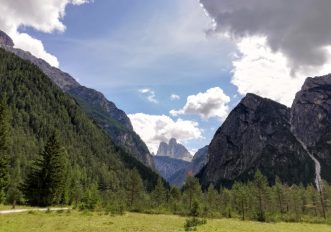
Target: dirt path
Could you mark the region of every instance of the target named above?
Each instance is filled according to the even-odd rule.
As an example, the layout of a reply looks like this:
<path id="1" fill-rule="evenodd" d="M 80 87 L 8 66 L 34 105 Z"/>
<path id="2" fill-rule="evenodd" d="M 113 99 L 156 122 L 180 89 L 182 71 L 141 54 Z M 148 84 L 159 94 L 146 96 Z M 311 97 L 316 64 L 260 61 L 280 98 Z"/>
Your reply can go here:
<path id="1" fill-rule="evenodd" d="M 19 213 L 33 211 L 45 211 L 49 210 L 52 211 L 69 210 L 69 208 L 41 208 L 37 209 L 16 209 L 4 210 L 0 210 L 0 215 L 2 214 L 6 214 Z"/>

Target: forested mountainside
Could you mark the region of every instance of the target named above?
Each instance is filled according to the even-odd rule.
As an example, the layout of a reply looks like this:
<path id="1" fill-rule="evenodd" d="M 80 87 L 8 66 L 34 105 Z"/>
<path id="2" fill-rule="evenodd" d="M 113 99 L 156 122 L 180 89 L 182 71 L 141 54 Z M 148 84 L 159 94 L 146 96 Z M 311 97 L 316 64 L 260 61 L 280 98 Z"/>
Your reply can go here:
<path id="1" fill-rule="evenodd" d="M 28 174 L 33 161 L 37 158 L 45 144 L 47 139 L 56 130 L 61 143 L 67 151 L 73 175 L 77 177 L 82 188 L 91 183 L 98 183 L 100 190 L 124 188 L 128 175 L 128 169 L 136 168 L 139 172 L 147 189 L 152 190 L 157 180 L 158 175 L 120 148 L 114 145 L 108 135 L 90 119 L 73 98 L 64 93 L 36 66 L 0 48 L 0 98 L 9 107 L 10 131 L 10 140 L 9 145 L 10 165 L 12 173 L 17 173 L 21 180 Z"/>
<path id="2" fill-rule="evenodd" d="M 134 131 L 131 124 L 130 120 L 123 110 L 118 109 L 114 103 L 106 99 L 103 94 L 95 90 L 80 85 L 73 77 L 57 68 L 51 66 L 45 61 L 35 57 L 28 52 L 19 49 L 13 48 L 14 44 L 10 37 L 0 30 L 0 46 L 6 50 L 11 52 L 24 59 L 30 61 L 36 65 L 58 86 L 66 93 L 67 93 L 74 97 L 88 115 L 93 118 L 98 125 L 103 128 L 112 139 L 115 144 L 119 146 L 124 150 L 132 155 L 147 166 L 154 169 L 153 159 L 146 145 Z"/>

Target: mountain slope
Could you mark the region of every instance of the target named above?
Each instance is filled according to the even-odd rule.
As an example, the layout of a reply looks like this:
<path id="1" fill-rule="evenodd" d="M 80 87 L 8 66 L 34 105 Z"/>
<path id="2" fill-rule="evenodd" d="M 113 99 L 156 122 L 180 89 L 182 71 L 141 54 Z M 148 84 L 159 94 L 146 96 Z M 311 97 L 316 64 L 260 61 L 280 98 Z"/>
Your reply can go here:
<path id="1" fill-rule="evenodd" d="M 172 184 L 169 180 L 171 176 L 172 176 L 179 171 L 184 169 L 185 170 L 186 168 L 190 163 L 187 161 L 182 160 L 173 158 L 166 156 L 155 156 L 154 159 L 156 170 L 158 170 L 158 173 L 170 183 L 168 184 Z"/>
<path id="2" fill-rule="evenodd" d="M 58 131 L 61 142 L 65 147 L 68 152 L 69 158 L 72 166 L 78 168 L 81 174 L 86 180 L 93 181 L 98 181 L 99 185 L 106 189 L 113 188 L 125 181 L 127 174 L 127 168 L 136 168 L 144 179 L 146 186 L 151 190 L 158 179 L 158 175 L 124 151 L 113 144 L 106 133 L 94 123 L 80 107 L 73 98 L 66 95 L 56 86 L 51 81 L 39 68 L 27 61 L 20 59 L 15 55 L 0 48 L 0 99 L 3 99 L 9 107 L 11 122 L 11 137 L 9 153 L 11 157 L 10 165 L 14 168 L 20 166 L 22 179 L 26 175 L 32 162 L 37 156 L 44 145 L 48 136 L 55 130 Z"/>
<path id="3" fill-rule="evenodd" d="M 209 159 L 207 164 L 199 174 L 200 180 L 205 188 L 211 183 L 217 186 L 222 185 L 231 185 L 234 181 L 239 180 L 245 181 L 252 178 L 257 169 L 260 169 L 265 176 L 267 176 L 269 182 L 274 182 L 276 176 L 280 177 L 283 182 L 290 184 L 297 183 L 312 183 L 314 179 L 314 163 L 302 146 L 291 132 L 290 119 L 290 109 L 274 101 L 251 94 L 248 94 L 233 110 L 223 124 L 217 131 L 209 146 Z"/>
<path id="4" fill-rule="evenodd" d="M 193 157 L 192 161 L 185 167 L 179 170 L 167 179 L 169 183 L 169 184 L 174 185 L 178 187 L 182 187 L 183 186 L 188 175 L 193 175 L 193 176 L 199 173 L 202 168 L 207 164 L 208 160 L 208 146 L 205 146 L 197 151 Z"/>
<path id="5" fill-rule="evenodd" d="M 293 127 L 293 131 L 300 140 L 305 144 L 312 155 L 317 159 L 321 166 L 321 178 L 330 182 L 331 182 L 331 137 L 331 75 L 326 75 L 326 76 L 311 78 L 307 78 L 301 90 L 297 93 L 292 106 L 291 116 L 291 120 Z"/>
<path id="6" fill-rule="evenodd" d="M 141 139 L 133 130 L 130 120 L 124 112 L 116 107 L 114 103 L 109 101 L 98 91 L 81 86 L 76 80 L 67 73 L 61 71 L 61 70 L 51 66 L 46 62 L 31 55 L 31 54 L 20 49 L 13 48 L 13 43 L 9 36 L 7 36 L 4 32 L 0 31 L 0 47 L 15 54 L 23 59 L 27 60 L 38 66 L 51 80 L 65 92 L 74 97 L 83 108 L 95 121 L 99 126 L 103 128 L 112 139 L 114 143 L 132 155 L 147 166 L 154 168 L 153 159 L 145 143 Z"/>

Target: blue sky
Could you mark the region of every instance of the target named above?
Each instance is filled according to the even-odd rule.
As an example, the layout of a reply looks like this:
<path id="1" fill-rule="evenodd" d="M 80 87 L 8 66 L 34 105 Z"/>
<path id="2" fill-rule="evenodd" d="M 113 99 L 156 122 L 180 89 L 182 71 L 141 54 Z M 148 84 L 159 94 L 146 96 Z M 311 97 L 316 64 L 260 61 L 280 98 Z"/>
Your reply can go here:
<path id="1" fill-rule="evenodd" d="M 128 114 L 143 113 L 151 115 L 166 115 L 178 120 L 169 114 L 170 110 L 182 108 L 185 104 L 187 96 L 196 94 L 217 86 L 221 87 L 228 96 L 236 95 L 236 88 L 230 82 L 231 61 L 229 58 L 235 47 L 228 41 L 207 35 L 206 31 L 211 28 L 211 19 L 206 16 L 198 1 L 185 0 L 181 1 L 173 0 L 159 1 L 145 0 L 141 1 L 121 0 L 111 0 L 109 1 L 97 1 L 79 6 L 67 6 L 66 14 L 62 21 L 66 28 L 65 32 L 48 34 L 29 28 L 21 28 L 20 32 L 25 32 L 42 41 L 47 51 L 57 57 L 60 63 L 60 68 L 75 77 L 81 84 L 101 91 L 107 98 L 115 103 Z M 192 139 L 178 138 L 191 150 L 195 150 L 209 143 L 216 130 L 221 125 L 221 120 L 216 117 L 203 119 L 197 115 L 181 115 L 180 119 L 198 122 L 202 133 L 201 137 Z M 145 88 L 151 89 L 155 94 L 156 103 L 148 101 L 146 94 L 142 94 L 140 90 Z M 174 101 L 169 98 L 171 94 L 177 94 L 181 98 Z"/>
<path id="2" fill-rule="evenodd" d="M 311 0 L 294 0 L 290 3 L 286 0 L 264 0 L 263 4 L 255 0 L 158 0 L 94 0 L 29 0 L 29 9 L 18 1 L 0 0 L 0 12 L 7 17 L 0 17 L 0 28 L 9 34 L 18 48 L 24 49 L 69 73 L 83 85 L 99 90 L 128 114 L 136 131 L 146 143 L 152 152 L 156 150 L 159 142 L 175 137 L 192 151 L 202 147 L 210 142 L 216 130 L 222 123 L 229 112 L 247 92 L 251 92 L 291 106 L 295 94 L 300 88 L 307 76 L 316 76 L 331 72 L 331 34 L 328 23 L 331 19 L 328 10 L 331 6 L 331 2 Z M 171 94 L 177 96 L 171 100 Z"/>

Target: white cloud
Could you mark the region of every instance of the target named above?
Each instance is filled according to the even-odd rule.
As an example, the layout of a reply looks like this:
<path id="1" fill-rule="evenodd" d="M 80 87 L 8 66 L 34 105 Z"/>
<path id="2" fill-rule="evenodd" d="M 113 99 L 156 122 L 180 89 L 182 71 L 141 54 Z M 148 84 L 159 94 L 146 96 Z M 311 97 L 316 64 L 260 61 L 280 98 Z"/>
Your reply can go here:
<path id="1" fill-rule="evenodd" d="M 321 75 L 331 71 L 331 65 L 323 65 L 318 71 L 312 70 L 298 71 L 294 76 L 288 64 L 288 59 L 282 53 L 278 52 L 276 53 L 271 50 L 267 44 L 264 38 L 254 37 L 244 39 L 238 43 L 238 48 L 241 53 L 238 58 L 234 59 L 233 66 L 234 66 L 233 71 L 232 83 L 238 87 L 238 91 L 241 95 L 245 95 L 246 93 L 251 92 L 274 100 L 289 106 L 291 106 L 296 93 L 301 87 L 307 76 L 312 76 Z"/>
<path id="2" fill-rule="evenodd" d="M 46 52 L 41 41 L 34 38 L 24 33 L 21 33 L 17 30 L 21 27 L 31 27 L 39 31 L 50 33 L 56 30 L 62 32 L 65 30 L 65 25 L 60 20 L 65 16 L 65 9 L 68 4 L 80 5 L 89 1 L 85 0 L 16 0 L 12 1 L 6 0 L 0 0 L 0 29 L 9 34 L 12 38 L 16 47 L 26 50 L 38 57 L 44 59 L 52 65 L 58 67 L 59 63 L 56 57 Z"/>
<path id="3" fill-rule="evenodd" d="M 145 89 L 139 89 L 138 91 L 145 96 L 146 96 L 147 100 L 152 103 L 158 104 L 159 103 L 157 99 L 156 100 L 156 95 L 154 90 L 147 88 L 143 88 Z"/>
<path id="4" fill-rule="evenodd" d="M 169 117 L 165 115 L 151 115 L 140 113 L 128 115 L 131 121 L 135 131 L 136 131 L 147 145 L 150 151 L 156 153 L 160 142 L 168 142 L 171 138 L 175 138 L 181 143 L 191 140 L 202 138 L 202 131 L 199 127 L 198 123 L 193 121 L 178 119 L 175 121 Z"/>
<path id="5" fill-rule="evenodd" d="M 171 94 L 170 99 L 171 100 L 173 101 L 181 99 L 180 98 L 180 96 L 176 94 Z"/>
<path id="6" fill-rule="evenodd" d="M 171 115 L 176 116 L 186 114 L 194 114 L 199 116 L 204 119 L 208 119 L 214 117 L 219 118 L 223 120 L 227 117 L 229 110 L 228 104 L 230 101 L 230 97 L 225 94 L 222 89 L 218 87 L 214 87 L 207 90 L 206 92 L 202 93 L 201 92 L 195 95 L 188 96 L 187 101 L 183 108 L 179 110 L 171 110 L 170 113 Z"/>
<path id="7" fill-rule="evenodd" d="M 200 0 L 207 12 L 215 21 L 214 33 L 224 35 L 237 44 L 239 53 L 233 55 L 233 72 L 232 83 L 238 87 L 238 92 L 242 95 L 251 92 L 280 102 L 289 106 L 291 105 L 296 93 L 301 87 L 307 76 L 317 76 L 331 72 L 330 58 L 331 54 L 331 33 L 329 29 L 331 1 L 323 0 L 263 0 L 234 0 L 230 1 Z"/>

